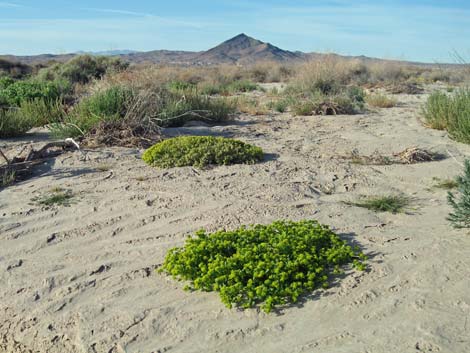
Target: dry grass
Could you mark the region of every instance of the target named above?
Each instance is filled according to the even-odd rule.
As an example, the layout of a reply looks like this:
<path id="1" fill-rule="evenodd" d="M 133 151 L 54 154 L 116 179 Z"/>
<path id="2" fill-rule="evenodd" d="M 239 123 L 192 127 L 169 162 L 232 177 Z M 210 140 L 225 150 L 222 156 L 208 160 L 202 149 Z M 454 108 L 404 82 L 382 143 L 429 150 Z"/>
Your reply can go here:
<path id="1" fill-rule="evenodd" d="M 397 105 L 397 101 L 394 99 L 381 94 L 372 94 L 374 95 L 370 95 L 365 98 L 367 104 L 372 107 L 383 108 L 389 108 L 393 107 Z"/>

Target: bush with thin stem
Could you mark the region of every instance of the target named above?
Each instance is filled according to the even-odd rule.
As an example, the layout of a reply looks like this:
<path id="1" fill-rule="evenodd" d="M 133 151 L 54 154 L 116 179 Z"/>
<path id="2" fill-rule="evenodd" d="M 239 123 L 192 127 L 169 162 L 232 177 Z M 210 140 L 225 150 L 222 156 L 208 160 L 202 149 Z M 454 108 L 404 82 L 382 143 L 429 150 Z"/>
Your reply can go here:
<path id="1" fill-rule="evenodd" d="M 466 160 L 464 166 L 464 174 L 456 178 L 457 186 L 457 191 L 455 194 L 451 192 L 448 193 L 448 203 L 452 206 L 453 210 L 449 215 L 447 219 L 451 222 L 452 226 L 456 228 L 470 228 L 470 160 Z"/>

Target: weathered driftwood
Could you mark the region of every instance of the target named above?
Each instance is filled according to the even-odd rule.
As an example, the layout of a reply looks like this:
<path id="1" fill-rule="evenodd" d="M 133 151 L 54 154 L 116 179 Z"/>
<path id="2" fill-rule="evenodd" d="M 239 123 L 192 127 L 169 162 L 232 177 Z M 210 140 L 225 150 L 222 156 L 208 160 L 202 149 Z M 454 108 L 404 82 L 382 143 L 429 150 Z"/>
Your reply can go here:
<path id="1" fill-rule="evenodd" d="M 0 148 L 0 154 L 6 162 L 6 164 L 0 166 L 0 188 L 2 185 L 2 180 L 11 179 L 17 180 L 26 178 L 31 175 L 34 167 L 46 161 L 47 159 L 55 157 L 63 153 L 68 150 L 80 150 L 79 145 L 72 139 L 65 139 L 67 140 L 48 143 L 38 150 L 34 150 L 31 146 L 27 154 L 22 156 L 24 148 L 19 155 L 10 160 L 6 156 Z"/>

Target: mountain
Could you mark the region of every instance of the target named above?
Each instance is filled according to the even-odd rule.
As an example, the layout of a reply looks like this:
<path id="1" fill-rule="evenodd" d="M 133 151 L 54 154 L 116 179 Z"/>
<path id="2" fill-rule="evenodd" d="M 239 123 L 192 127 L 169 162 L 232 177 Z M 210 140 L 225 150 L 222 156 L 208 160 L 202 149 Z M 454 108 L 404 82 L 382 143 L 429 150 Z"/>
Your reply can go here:
<path id="1" fill-rule="evenodd" d="M 297 53 L 283 50 L 269 43 L 266 43 L 248 36 L 246 34 L 242 33 L 230 39 L 211 49 L 196 56 L 195 61 L 202 63 L 250 63 L 258 61 L 280 61 L 299 60 L 303 57 Z"/>
<path id="2" fill-rule="evenodd" d="M 327 54 L 311 53 L 304 53 L 299 51 L 293 52 L 281 49 L 269 43 L 266 43 L 248 36 L 242 33 L 206 51 L 197 52 L 185 51 L 157 50 L 145 52 L 140 52 L 128 50 L 91 53 L 91 55 L 102 55 L 118 57 L 128 62 L 135 63 L 173 64 L 184 65 L 206 65 L 227 63 L 228 64 L 248 64 L 265 61 L 278 62 L 293 62 L 320 58 Z M 0 55 L 0 59 L 32 65 L 37 64 L 46 64 L 53 61 L 62 62 L 69 60 L 80 53 L 60 54 L 62 55 L 45 54 L 33 56 L 26 56 Z M 378 59 L 362 56 L 352 57 L 333 54 L 339 57 L 343 57 L 349 59 L 357 59 L 367 62 L 381 62 L 390 60 Z M 431 66 L 434 64 L 424 64 L 420 63 L 406 62 L 408 64 L 413 64 Z M 391 60 L 398 63 L 399 61 Z"/>

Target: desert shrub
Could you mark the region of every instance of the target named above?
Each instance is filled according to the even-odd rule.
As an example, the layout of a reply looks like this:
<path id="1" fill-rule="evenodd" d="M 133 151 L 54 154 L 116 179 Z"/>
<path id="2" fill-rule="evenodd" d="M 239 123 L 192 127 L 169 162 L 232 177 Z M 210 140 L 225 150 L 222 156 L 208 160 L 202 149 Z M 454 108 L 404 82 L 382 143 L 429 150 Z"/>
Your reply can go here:
<path id="1" fill-rule="evenodd" d="M 199 136 L 186 136 L 168 139 L 162 142 L 158 143 L 145 151 L 142 157 L 145 162 L 150 165 L 161 168 L 167 168 L 189 166 L 203 167 L 209 165 L 251 164 L 263 159 L 263 151 L 258 147 L 252 146 L 241 141 L 221 137 Z"/>
<path id="2" fill-rule="evenodd" d="M 57 137 L 65 138 L 66 137 L 76 137 L 84 135 L 101 122 L 108 121 L 115 121 L 123 118 L 126 114 L 129 101 L 132 99 L 133 93 L 130 89 L 119 86 L 115 86 L 101 92 L 98 92 L 81 100 L 65 118 L 61 121 L 51 125 L 51 131 Z"/>
<path id="3" fill-rule="evenodd" d="M 252 115 L 264 115 L 269 113 L 268 107 L 269 109 L 269 107 L 264 104 L 261 103 L 258 99 L 244 96 L 240 97 L 235 98 L 235 103 L 237 107 L 239 112 L 246 113 Z"/>
<path id="4" fill-rule="evenodd" d="M 377 212 L 382 212 L 401 213 L 409 206 L 411 201 L 410 198 L 404 195 L 394 195 L 392 196 L 381 196 L 371 197 L 361 201 L 357 202 L 346 202 L 346 204 L 364 208 Z"/>
<path id="5" fill-rule="evenodd" d="M 292 105 L 292 107 L 294 115 L 299 116 L 305 116 L 314 115 L 317 107 L 317 103 L 316 105 L 315 102 L 302 100 L 298 100 L 297 102 Z"/>
<path id="6" fill-rule="evenodd" d="M 34 126 L 43 126 L 52 123 L 61 122 L 65 114 L 65 109 L 60 99 L 53 101 L 47 101 L 43 99 L 36 99 L 29 101 L 23 101 L 20 106 L 19 110 L 21 115 L 26 119 L 30 121 L 34 122 Z"/>
<path id="7" fill-rule="evenodd" d="M 470 228 L 470 160 L 466 160 L 464 166 L 464 173 L 462 176 L 458 176 L 456 180 L 457 184 L 457 193 L 455 194 L 451 192 L 448 193 L 448 203 L 453 207 L 453 212 L 449 214 L 448 219 L 451 223 L 453 227 L 458 228 Z"/>
<path id="8" fill-rule="evenodd" d="M 202 83 L 199 87 L 200 93 L 207 95 L 216 95 L 214 94 L 226 95 L 238 93 L 243 92 L 250 92 L 260 88 L 258 85 L 250 81 L 244 80 L 236 80 L 232 82 L 220 83 Z"/>
<path id="9" fill-rule="evenodd" d="M 213 123 L 227 120 L 230 114 L 235 113 L 235 104 L 224 98 L 213 98 L 199 94 L 195 91 L 183 92 L 176 94 L 170 92 L 162 91 L 160 94 L 161 103 L 160 110 L 155 115 L 159 125 L 163 127 L 170 127 L 181 126 L 185 123 L 190 120 L 198 119 Z"/>
<path id="10" fill-rule="evenodd" d="M 4 74 L 11 77 L 19 79 L 23 78 L 31 74 L 32 72 L 32 67 L 22 63 L 9 61 L 10 60 L 1 59 L 0 57 L 0 74 Z"/>
<path id="11" fill-rule="evenodd" d="M 248 308 L 261 304 L 263 310 L 269 312 L 278 305 L 297 302 L 300 296 L 319 288 L 328 288 L 331 273 L 341 273 L 340 266 L 353 262 L 360 270 L 365 268 L 360 260 L 365 258 L 358 250 L 351 247 L 327 227 L 314 220 L 296 222 L 280 221 L 267 225 L 257 225 L 250 227 L 243 227 L 233 231 L 220 231 L 210 234 L 201 230 L 193 237 L 188 239 L 184 247 L 170 250 L 160 271 L 167 273 L 178 279 L 190 281 L 191 286 L 186 287 L 206 291 L 216 291 L 220 293 L 221 300 L 228 307 L 237 306 Z"/>
<path id="12" fill-rule="evenodd" d="M 458 89 L 455 93 L 450 95 L 440 92 L 435 92 L 430 95 L 423 109 L 423 115 L 426 122 L 431 128 L 442 130 L 442 129 L 446 129 L 451 137 L 459 142 L 470 143 L 470 88 Z"/>
<path id="13" fill-rule="evenodd" d="M 374 94 L 366 97 L 365 99 L 368 105 L 372 107 L 386 108 L 390 108 L 395 106 L 397 104 L 396 100 L 393 99 L 381 94 Z"/>
<path id="14" fill-rule="evenodd" d="M 28 80 L 24 81 L 16 81 L 13 83 L 4 84 L 4 88 L 0 88 L 0 102 L 2 101 L 11 106 L 20 106 L 23 101 L 31 101 L 37 99 L 42 99 L 46 101 L 54 101 L 60 98 L 64 94 L 70 90 L 70 86 L 67 82 L 61 81 L 55 81 L 49 82 L 34 80 Z"/>
<path id="15" fill-rule="evenodd" d="M 283 113 L 287 111 L 289 104 L 288 100 L 284 99 L 283 99 L 273 102 L 273 109 L 278 112 L 281 113 Z"/>
<path id="16" fill-rule="evenodd" d="M 36 122 L 34 119 L 25 117 L 18 108 L 13 108 L 9 109 L 0 109 L 0 138 L 4 138 L 15 137 L 23 135 L 29 130 L 35 126 Z"/>
<path id="17" fill-rule="evenodd" d="M 64 79 L 72 83 L 87 83 L 93 79 L 98 79 L 103 77 L 107 73 L 125 70 L 129 65 L 118 58 L 99 56 L 81 55 L 71 59 L 67 62 L 62 64 L 56 64 L 50 67 L 40 70 L 38 74 L 39 79 L 48 80 Z"/>
<path id="18" fill-rule="evenodd" d="M 194 89 L 196 88 L 196 85 L 190 82 L 180 81 L 172 81 L 168 83 L 168 88 L 173 91 L 184 91 Z"/>

